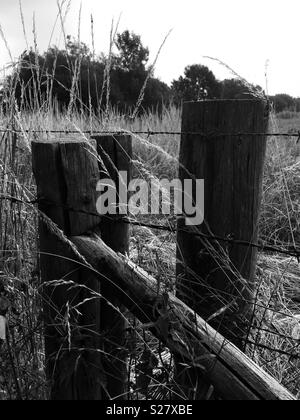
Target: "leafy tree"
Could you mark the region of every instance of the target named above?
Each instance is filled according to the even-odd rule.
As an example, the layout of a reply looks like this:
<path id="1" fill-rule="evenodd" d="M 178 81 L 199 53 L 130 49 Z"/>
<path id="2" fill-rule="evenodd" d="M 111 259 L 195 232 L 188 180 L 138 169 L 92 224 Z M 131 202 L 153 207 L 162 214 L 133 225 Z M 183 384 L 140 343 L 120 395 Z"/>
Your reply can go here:
<path id="1" fill-rule="evenodd" d="M 116 45 L 118 53 L 113 59 L 114 67 L 112 72 L 112 76 L 115 85 L 119 87 L 120 92 L 123 99 L 123 103 L 118 102 L 118 106 L 127 110 L 134 108 L 136 104 L 147 77 L 151 69 L 147 65 L 149 58 L 149 50 L 142 43 L 140 36 L 127 30 L 122 33 L 117 35 Z M 161 109 L 163 103 L 168 103 L 170 100 L 170 88 L 164 83 L 157 79 L 150 77 L 147 84 L 144 94 L 144 98 L 142 104 L 142 109 L 156 108 Z"/>
<path id="2" fill-rule="evenodd" d="M 156 78 L 150 78 L 148 82 L 147 87 L 145 93 L 144 103 L 144 107 L 153 109 L 159 113 L 161 112 L 164 105 L 168 105 L 171 101 L 171 90 L 167 84 L 163 82 Z"/>
<path id="3" fill-rule="evenodd" d="M 55 46 L 51 47 L 42 55 L 36 55 L 33 50 L 25 51 L 20 58 L 20 65 L 18 70 L 11 76 L 10 81 L 15 87 L 15 97 L 20 107 L 30 109 L 52 104 L 54 98 L 61 107 L 69 107 L 70 103 L 80 109 L 89 109 L 98 110 L 106 106 L 106 102 L 103 96 L 103 85 L 105 88 L 105 70 L 108 60 L 102 55 L 94 58 L 88 47 L 84 43 L 80 43 L 68 36 L 66 49 L 60 49 Z M 122 34 L 118 34 L 117 38 L 118 54 L 112 56 L 110 72 L 110 105 L 124 112 L 135 106 L 148 73 L 146 66 L 149 54 L 148 49 L 143 46 L 138 35 L 126 31 Z M 170 91 L 169 86 L 150 76 L 145 92 L 142 108 L 146 109 L 158 107 L 170 100 Z"/>
<path id="4" fill-rule="evenodd" d="M 147 76 L 147 71 L 146 66 L 149 56 L 149 50 L 143 46 L 140 36 L 127 30 L 117 35 L 117 39 L 115 43 L 117 48 L 117 55 L 113 58 L 114 66 L 112 73 L 112 75 L 115 85 L 119 87 L 123 99 L 123 103 L 118 103 L 119 108 L 121 107 L 123 111 L 127 111 L 130 112 L 135 106 L 144 83 Z"/>
<path id="5" fill-rule="evenodd" d="M 249 96 L 250 93 L 248 88 L 238 79 L 226 79 L 221 82 L 221 98 L 224 99 L 243 99 Z"/>
<path id="6" fill-rule="evenodd" d="M 196 65 L 187 66 L 184 71 L 184 76 L 180 76 L 178 80 L 174 80 L 171 87 L 174 97 L 175 103 L 180 104 L 183 100 L 189 101 L 193 100 L 195 101 L 205 99 L 211 99 L 216 98 L 220 96 L 220 84 L 212 72 L 205 66 L 198 64 L 194 64 Z"/>
<path id="7" fill-rule="evenodd" d="M 289 111 L 293 111 L 298 108 L 297 107 L 297 102 L 294 98 L 287 94 L 278 94 L 270 98 L 272 101 L 276 112 Z"/>
<path id="8" fill-rule="evenodd" d="M 117 62 L 120 68 L 124 71 L 137 71 L 146 72 L 146 65 L 149 59 L 149 50 L 143 46 L 140 36 L 126 30 L 123 33 L 117 34 L 117 39 L 115 43 L 118 50 L 118 56 Z"/>
<path id="9" fill-rule="evenodd" d="M 73 39 L 72 38 L 71 36 L 67 36 L 67 43 L 66 47 L 67 55 L 71 58 L 75 58 L 82 57 L 86 60 L 87 59 L 91 59 L 92 55 L 87 45 L 82 42 L 79 42 Z"/>
<path id="10" fill-rule="evenodd" d="M 33 50 L 26 51 L 21 55 L 19 69 L 10 77 L 14 81 L 15 89 L 15 97 L 20 107 L 31 108 L 36 107 L 40 107 L 47 102 L 49 106 L 54 98 L 62 108 L 68 106 L 73 95 L 75 104 L 79 107 L 83 105 L 87 107 L 91 104 L 94 109 L 97 108 L 99 96 L 103 82 L 104 68 L 104 64 L 100 61 L 96 60 L 92 60 L 92 56 L 87 46 L 83 43 L 79 43 L 68 37 L 68 42 L 65 50 L 60 50 L 55 46 L 49 48 L 43 55 L 36 55 Z"/>
<path id="11" fill-rule="evenodd" d="M 226 79 L 221 82 L 221 99 L 253 99 L 254 95 L 254 92 L 258 92 L 263 93 L 263 89 L 258 85 L 248 85 L 248 86 L 239 79 L 235 78 L 236 79 Z"/>

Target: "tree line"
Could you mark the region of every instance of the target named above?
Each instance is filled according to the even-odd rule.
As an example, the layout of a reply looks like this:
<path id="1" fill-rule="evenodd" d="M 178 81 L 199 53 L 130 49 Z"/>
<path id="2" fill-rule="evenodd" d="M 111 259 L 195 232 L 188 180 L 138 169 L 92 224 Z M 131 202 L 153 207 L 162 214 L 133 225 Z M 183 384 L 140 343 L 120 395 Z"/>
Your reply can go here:
<path id="1" fill-rule="evenodd" d="M 208 67 L 200 64 L 191 65 L 186 67 L 182 76 L 172 82 L 170 86 L 155 77 L 153 66 L 149 64 L 149 49 L 143 45 L 140 36 L 127 30 L 118 34 L 114 42 L 116 51 L 107 57 L 102 54 L 97 56 L 89 49 L 87 45 L 68 36 L 65 48 L 61 49 L 55 46 L 50 47 L 45 53 L 39 54 L 32 50 L 26 51 L 21 55 L 18 68 L 6 80 L 5 86 L 9 86 L 19 107 L 27 109 L 36 106 L 40 108 L 53 97 L 60 108 L 67 108 L 71 105 L 77 108 L 96 111 L 107 109 L 108 106 L 116 108 L 121 112 L 128 112 L 132 110 L 139 104 L 140 111 L 154 109 L 159 111 L 163 105 L 173 104 L 180 106 L 183 101 L 209 99 L 241 99 L 254 97 L 256 92 L 263 93 L 262 87 L 246 84 L 238 79 L 226 79 L 220 82 Z M 285 110 L 300 111 L 300 98 L 293 98 L 285 93 L 270 97 L 277 112 Z"/>

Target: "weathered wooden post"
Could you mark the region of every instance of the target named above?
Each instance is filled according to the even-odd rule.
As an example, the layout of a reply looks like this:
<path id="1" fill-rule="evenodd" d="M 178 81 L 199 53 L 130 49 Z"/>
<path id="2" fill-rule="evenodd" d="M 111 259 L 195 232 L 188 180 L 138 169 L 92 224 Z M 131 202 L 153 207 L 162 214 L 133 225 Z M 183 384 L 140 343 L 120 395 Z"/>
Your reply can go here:
<path id="1" fill-rule="evenodd" d="M 54 400 L 98 400 L 104 398 L 106 383 L 105 374 L 103 370 L 101 352 L 100 301 L 100 288 L 99 283 L 88 270 L 73 261 L 74 255 L 63 240 L 59 240 L 52 232 L 52 221 L 67 236 L 85 233 L 99 225 L 101 218 L 96 216 L 96 186 L 99 179 L 99 170 L 95 150 L 90 143 L 80 141 L 66 142 L 32 142 L 33 169 L 37 184 L 37 191 L 39 202 L 39 209 L 49 218 L 50 222 L 41 217 L 39 225 L 40 249 L 40 265 L 43 287 L 45 329 L 45 347 L 47 376 L 50 382 L 51 392 L 50 398 Z M 58 280 L 61 284 L 48 284 Z"/>
<path id="2" fill-rule="evenodd" d="M 120 306 L 106 283 L 101 288 L 93 275 L 83 268 L 79 269 L 77 264 L 73 261 L 74 255 L 65 242 L 56 238 L 51 231 L 51 222 L 57 225 L 67 237 L 83 234 L 96 229 L 104 241 L 116 251 L 124 254 L 129 251 L 129 232 L 127 224 L 118 223 L 117 216 L 111 215 L 97 216 L 97 188 L 99 180 L 110 177 L 119 186 L 118 171 L 126 171 L 129 183 L 131 175 L 132 144 L 130 136 L 102 136 L 93 141 L 95 149 L 88 142 L 33 143 L 33 167 L 37 185 L 40 210 L 50 219 L 50 225 L 41 217 L 40 228 L 41 273 L 44 286 L 45 337 L 47 375 L 51 382 L 51 399 L 69 400 L 123 398 L 126 390 L 127 376 L 127 361 L 124 349 L 125 339 L 125 327 L 124 318 L 107 303 L 105 299 L 116 306 Z M 96 148 L 101 158 L 97 159 Z M 56 280 L 61 283 L 48 284 Z M 102 275 L 106 275 L 104 269 Z"/>
<path id="3" fill-rule="evenodd" d="M 258 217 L 261 198 L 263 168 L 266 145 L 266 138 L 261 135 L 249 135 L 245 133 L 266 133 L 268 119 L 268 104 L 262 100 L 212 100 L 185 103 L 183 108 L 182 127 L 183 133 L 204 133 L 202 134 L 183 134 L 181 140 L 180 163 L 180 177 L 182 181 L 192 175 L 197 179 L 203 179 L 205 187 L 204 212 L 204 223 L 200 226 L 186 226 L 183 218 L 178 221 L 177 282 L 177 295 L 206 320 L 210 320 L 211 324 L 224 336 L 242 349 L 248 329 L 252 307 L 256 261 L 256 252 L 254 248 L 216 241 L 190 235 L 188 232 L 200 232 L 206 234 L 252 242 L 257 240 Z M 197 372 L 184 372 L 178 364 L 178 381 L 195 390 L 197 379 Z"/>
<path id="4" fill-rule="evenodd" d="M 97 149 L 99 158 L 100 179 L 110 178 L 116 184 L 117 192 L 116 215 L 108 215 L 101 224 L 101 238 L 110 248 L 117 252 L 125 255 L 129 253 L 129 224 L 124 223 L 120 223 L 121 219 L 127 216 L 120 214 L 120 205 L 127 205 L 127 197 L 122 196 L 120 188 L 122 181 L 126 189 L 131 179 L 132 139 L 130 135 L 111 135 L 109 136 L 95 136 L 94 138 L 97 142 Z M 108 378 L 107 386 L 108 396 L 115 398 L 126 398 L 126 389 L 128 380 L 127 365 L 127 356 L 124 351 L 126 323 L 123 316 L 119 314 L 110 306 L 104 301 L 101 308 L 101 328 L 104 338 L 103 348 L 104 352 L 103 365 L 105 371 Z M 119 308 L 121 313 L 124 310 L 118 301 L 111 287 L 106 282 L 102 287 L 102 294 L 110 303 Z M 121 178 L 121 172 L 126 173 L 126 179 Z M 126 201 L 122 204 L 122 200 Z"/>

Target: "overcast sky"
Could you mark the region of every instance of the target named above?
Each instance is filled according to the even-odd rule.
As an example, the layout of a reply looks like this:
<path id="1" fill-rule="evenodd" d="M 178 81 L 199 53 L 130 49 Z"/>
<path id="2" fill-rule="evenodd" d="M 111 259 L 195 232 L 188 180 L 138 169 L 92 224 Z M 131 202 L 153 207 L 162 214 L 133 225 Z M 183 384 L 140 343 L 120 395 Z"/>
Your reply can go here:
<path id="1" fill-rule="evenodd" d="M 156 67 L 156 76 L 168 83 L 182 74 L 186 65 L 197 63 L 208 65 L 220 80 L 231 75 L 222 67 L 203 57 L 208 56 L 217 58 L 227 64 L 250 82 L 266 87 L 265 74 L 266 68 L 269 94 L 286 93 L 300 97 L 300 60 L 299 45 L 300 33 L 299 28 L 300 0 L 150 0 L 82 0 L 81 39 L 91 47 L 90 14 L 94 17 L 96 53 L 107 52 L 111 22 L 114 17 L 116 22 L 122 13 L 119 31 L 129 29 L 140 35 L 144 44 L 149 47 L 153 59 L 162 41 L 169 30 L 173 30 L 161 54 Z M 57 0 L 22 0 L 27 36 L 29 45 L 33 44 L 33 15 L 35 11 L 36 29 L 39 51 L 43 52 L 48 46 L 58 10 Z M 26 47 L 19 9 L 19 0 L 0 0 L 0 23 L 12 56 L 16 58 Z M 66 20 L 66 33 L 77 37 L 80 0 L 72 0 L 70 11 Z M 0 38 L 0 68 L 11 60 L 4 41 Z M 52 43 L 63 46 L 60 23 L 58 21 Z"/>

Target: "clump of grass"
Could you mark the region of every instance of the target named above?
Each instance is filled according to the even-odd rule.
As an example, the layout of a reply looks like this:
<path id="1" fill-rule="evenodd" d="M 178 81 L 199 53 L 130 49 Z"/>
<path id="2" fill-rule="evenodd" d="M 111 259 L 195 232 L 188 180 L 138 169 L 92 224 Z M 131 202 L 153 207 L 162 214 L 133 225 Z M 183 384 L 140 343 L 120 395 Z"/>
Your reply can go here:
<path id="1" fill-rule="evenodd" d="M 300 186 L 300 166 L 299 161 L 300 149 L 299 145 L 294 138 L 285 138 L 271 138 L 268 142 L 267 155 L 265 168 L 263 200 L 260 227 L 261 234 L 263 238 L 273 243 L 284 244 L 287 246 L 294 246 L 298 243 L 300 234 L 299 217 L 300 204 L 298 191 Z M 283 130 L 282 125 L 282 120 L 278 119 L 277 116 L 271 115 L 269 131 L 273 130 L 279 132 Z"/>
<path id="2" fill-rule="evenodd" d="M 299 274 L 299 265 L 295 259 L 287 258 L 274 255 L 259 255 L 257 282 L 258 292 L 258 305 L 256 308 L 256 328 L 253 329 L 251 338 L 255 345 L 251 347 L 250 355 L 256 362 L 272 375 L 281 383 L 296 395 L 299 394 L 300 356 L 298 345 L 300 337 L 300 317 L 299 304 L 300 300 L 299 296 L 300 290 L 298 282 Z"/>

